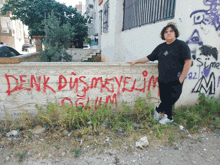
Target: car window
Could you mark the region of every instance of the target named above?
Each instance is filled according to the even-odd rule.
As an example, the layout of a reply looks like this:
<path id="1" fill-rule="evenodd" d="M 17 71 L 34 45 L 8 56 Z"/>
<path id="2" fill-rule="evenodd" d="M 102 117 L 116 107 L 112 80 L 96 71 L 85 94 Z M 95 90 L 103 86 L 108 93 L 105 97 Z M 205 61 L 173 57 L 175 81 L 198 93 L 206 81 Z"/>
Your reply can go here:
<path id="1" fill-rule="evenodd" d="M 23 44 L 23 46 L 33 46 L 30 44 Z"/>
<path id="2" fill-rule="evenodd" d="M 21 54 L 14 49 L 9 47 L 7 47 L 13 56 L 17 56 Z"/>
<path id="3" fill-rule="evenodd" d="M 0 47 L 0 57 L 12 57 L 13 56 L 7 47 Z"/>

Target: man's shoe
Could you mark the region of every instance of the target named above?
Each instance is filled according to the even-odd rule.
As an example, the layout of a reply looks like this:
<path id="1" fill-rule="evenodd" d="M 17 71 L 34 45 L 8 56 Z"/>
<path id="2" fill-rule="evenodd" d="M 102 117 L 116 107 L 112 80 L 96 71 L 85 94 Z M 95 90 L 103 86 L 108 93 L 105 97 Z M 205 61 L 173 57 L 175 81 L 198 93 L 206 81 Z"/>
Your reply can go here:
<path id="1" fill-rule="evenodd" d="M 163 116 L 163 114 L 162 113 L 158 113 L 156 110 L 157 106 L 155 106 L 154 109 L 154 119 L 156 120 L 160 120 Z"/>
<path id="2" fill-rule="evenodd" d="M 164 114 L 164 117 L 158 122 L 161 124 L 166 124 L 174 121 L 172 120 L 174 119 L 171 120 L 168 118 L 166 114 Z"/>

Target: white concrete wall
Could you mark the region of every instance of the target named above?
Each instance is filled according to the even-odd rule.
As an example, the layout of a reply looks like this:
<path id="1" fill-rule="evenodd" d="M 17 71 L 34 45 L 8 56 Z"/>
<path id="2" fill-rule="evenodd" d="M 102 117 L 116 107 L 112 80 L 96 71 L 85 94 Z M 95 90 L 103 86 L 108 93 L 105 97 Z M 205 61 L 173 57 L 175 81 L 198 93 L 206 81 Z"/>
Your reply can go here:
<path id="1" fill-rule="evenodd" d="M 135 60 L 141 58 L 150 54 L 156 46 L 164 41 L 160 39 L 160 33 L 163 27 L 167 25 L 168 22 L 175 22 L 180 32 L 180 36 L 179 39 L 187 42 L 191 50 L 193 64 L 186 78 L 184 86 L 183 95 L 177 105 L 181 103 L 186 104 L 197 101 L 198 92 L 201 92 L 211 96 L 220 97 L 220 57 L 219 59 L 220 51 L 220 8 L 220 0 L 214 0 L 205 2 L 202 0 L 176 0 L 175 16 L 174 19 L 165 21 L 158 22 L 154 24 L 149 24 L 123 31 L 122 32 L 123 22 L 123 0 L 110 0 L 109 17 L 109 32 L 101 34 L 101 39 L 102 61 L 113 62 L 123 62 Z M 103 9 L 104 3 L 108 0 L 104 0 L 102 5 L 99 6 L 99 10 Z M 219 27 L 217 30 L 216 27 Z"/>
<path id="2" fill-rule="evenodd" d="M 139 97 L 145 98 L 148 103 L 159 104 L 160 100 L 157 80 L 158 76 L 157 65 L 156 63 L 138 64 L 131 66 L 125 63 L 59 63 L 22 62 L 18 64 L 0 64 L 0 120 L 6 118 L 6 113 L 8 113 L 12 119 L 19 117 L 19 113 L 26 109 L 30 114 L 35 115 L 37 114 L 36 104 L 44 108 L 47 105 L 56 101 L 61 105 L 64 103 L 71 103 L 75 106 L 90 104 L 89 106 L 94 105 L 98 106 L 97 102 L 101 100 L 101 102 L 110 104 L 110 100 L 117 104 L 113 104 L 113 109 L 120 109 L 123 101 L 133 108 L 135 100 Z M 176 108 L 182 105 L 192 105 L 197 103 L 198 93 L 193 93 L 192 90 L 197 91 L 199 86 L 203 85 L 204 89 L 200 89 L 204 94 L 206 87 L 208 92 L 212 92 L 214 96 L 218 97 L 220 93 L 219 94 L 220 77 L 214 69 L 211 69 L 210 73 L 206 70 L 202 69 L 199 71 L 203 71 L 204 76 L 201 76 L 202 73 L 193 72 L 192 77 L 188 76 L 184 84 L 182 96 L 176 104 Z M 150 100 L 147 99 L 147 95 L 150 91 L 151 96 Z M 203 80 L 201 83 L 199 79 Z M 209 85 L 206 86 L 207 81 Z"/>
<path id="3" fill-rule="evenodd" d="M 169 22 L 175 22 L 180 32 L 180 37 L 178 38 L 186 42 L 190 37 L 196 28 L 199 32 L 201 39 L 202 37 L 203 42 L 219 49 L 220 41 L 220 30 L 216 31 L 213 25 L 205 24 L 194 24 L 194 17 L 189 18 L 191 13 L 197 10 L 209 10 L 213 5 L 209 3 L 205 5 L 202 0 L 180 0 L 176 1 L 175 15 L 175 19 L 154 23 L 156 24 L 147 24 L 140 27 L 136 27 L 129 30 L 122 31 L 123 23 L 123 4 L 124 0 L 114 0 L 110 1 L 109 16 L 109 33 L 104 33 L 101 37 L 101 45 L 103 60 L 110 62 L 121 62 L 133 60 L 143 57 L 151 53 L 156 46 L 164 41 L 160 39 L 160 32 L 165 25 Z M 218 0 L 213 0 L 213 3 L 217 3 L 216 8 L 218 13 L 217 20 L 220 20 L 219 11 L 220 5 Z M 195 15 L 199 19 L 199 14 L 201 15 L 200 19 L 203 18 L 203 11 Z M 108 0 L 104 0 L 101 6 L 99 6 L 99 10 L 103 9 L 104 3 Z M 219 22 L 218 24 L 215 20 L 216 26 L 219 26 Z M 197 23 L 200 21 L 197 19 Z"/>
<path id="4" fill-rule="evenodd" d="M 96 104 L 96 102 L 101 100 L 102 103 L 108 102 L 108 96 L 114 103 L 118 102 L 117 108 L 121 106 L 122 101 L 124 101 L 129 105 L 134 105 L 134 101 L 139 97 L 145 98 L 149 90 L 152 96 L 151 100 L 146 101 L 151 102 L 158 103 L 159 100 L 158 95 L 158 87 L 156 82 L 157 74 L 156 64 L 140 64 L 132 67 L 128 64 L 124 63 L 57 63 L 45 63 L 23 62 L 19 64 L 0 64 L 0 119 L 5 119 L 6 115 L 6 111 L 10 115 L 12 119 L 18 117 L 20 112 L 25 109 L 31 114 L 35 115 L 37 113 L 36 104 L 43 107 L 52 102 L 53 104 L 56 100 L 62 106 L 62 102 L 67 103 L 72 103 L 78 106 L 82 104 L 86 105 L 88 101 L 90 106 Z M 102 79 L 102 88 L 99 80 L 96 84 L 94 80 L 99 78 Z M 72 77 L 71 87 L 76 81 L 74 89 L 70 89 L 70 83 Z M 38 77 L 41 78 L 39 88 L 37 88 L 39 82 Z M 112 106 L 116 109 L 116 104 Z M 35 84 L 34 77 L 37 81 Z"/>

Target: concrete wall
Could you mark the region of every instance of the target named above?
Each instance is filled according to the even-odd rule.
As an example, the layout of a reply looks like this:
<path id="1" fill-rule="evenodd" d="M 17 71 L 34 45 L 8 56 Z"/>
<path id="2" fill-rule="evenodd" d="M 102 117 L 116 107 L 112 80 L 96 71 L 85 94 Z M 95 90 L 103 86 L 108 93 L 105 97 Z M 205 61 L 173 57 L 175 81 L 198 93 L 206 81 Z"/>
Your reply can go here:
<path id="1" fill-rule="evenodd" d="M 23 55 L 12 57 L 15 58 L 22 59 L 22 62 L 37 62 L 39 57 L 39 52 L 32 52 L 34 53 L 23 54 Z"/>
<path id="2" fill-rule="evenodd" d="M 133 106 L 136 99 L 139 97 L 145 98 L 150 103 L 160 104 L 160 103 L 157 79 L 158 77 L 157 64 L 153 63 L 143 64 L 138 64 L 134 66 L 124 63 L 55 63 L 45 63 L 23 62 L 18 64 L 0 64 L 0 119 L 6 119 L 6 112 L 14 119 L 19 116 L 20 112 L 25 109 L 32 115 L 36 115 L 37 111 L 35 106 L 36 104 L 43 107 L 50 103 L 54 103 L 56 101 L 61 105 L 64 103 L 71 103 L 76 106 L 89 104 L 98 106 L 99 101 L 110 104 L 111 100 L 118 105 L 113 104 L 114 110 L 117 106 L 119 110 L 123 101 L 128 105 Z M 176 107 L 183 105 L 188 105 L 197 103 L 198 93 L 191 93 L 191 92 L 195 85 L 192 81 L 194 81 L 194 72 L 192 75 L 192 79 L 187 78 L 185 82 L 182 95 L 179 101 L 176 103 Z M 219 90 L 213 88 L 213 80 L 211 74 L 210 77 L 210 92 L 215 90 L 215 94 L 219 96 Z M 146 96 L 150 91 L 151 97 L 149 101 Z M 205 83 L 206 75 L 200 84 L 200 85 Z M 195 79 L 196 82 L 201 80 Z"/>
<path id="3" fill-rule="evenodd" d="M 98 106 L 97 101 L 101 101 L 103 103 L 107 102 L 108 103 L 112 100 L 114 103 L 119 102 L 118 107 L 120 107 L 122 101 L 126 102 L 130 105 L 134 105 L 134 101 L 139 97 L 145 98 L 149 90 L 152 96 L 151 102 L 158 103 L 159 100 L 158 95 L 158 89 L 156 81 L 157 75 L 156 64 L 140 64 L 132 67 L 125 63 L 116 63 L 118 64 L 110 63 L 45 63 L 23 62 L 18 64 L 0 64 L 0 119 L 5 119 L 6 115 L 5 112 L 9 113 L 12 119 L 16 118 L 23 109 L 28 110 L 29 113 L 33 114 L 37 114 L 36 104 L 43 107 L 52 102 L 58 101 L 59 104 L 66 103 L 72 103 L 76 106 L 89 104 Z M 101 85 L 100 80 L 102 80 L 102 88 Z M 96 79 L 98 79 L 96 85 Z"/>
<path id="4" fill-rule="evenodd" d="M 68 54 L 72 55 L 72 61 L 75 62 L 80 62 L 86 60 L 88 60 L 88 58 L 91 58 L 97 54 L 95 53 L 101 54 L 101 51 L 98 49 L 81 49 L 73 48 L 69 48 L 67 51 Z M 39 52 L 31 52 L 33 53 L 29 53 L 18 56 L 12 57 L 13 58 L 23 59 L 20 61 L 25 62 L 38 62 L 38 59 L 40 55 Z M 31 51 L 34 49 L 29 50 Z"/>
<path id="5" fill-rule="evenodd" d="M 186 97 L 181 97 L 181 103 L 186 104 L 196 101 L 198 92 L 218 98 L 220 97 L 220 60 L 219 56 L 220 52 L 220 1 L 218 0 L 205 1 L 201 0 L 176 0 L 175 15 L 174 19 L 165 21 L 157 22 L 153 24 L 149 24 L 133 28 L 129 30 L 122 31 L 123 23 L 123 4 L 124 0 L 113 0 L 109 1 L 110 5 L 109 12 L 109 32 L 101 34 L 101 40 L 102 60 L 109 62 L 120 62 L 131 61 L 142 58 L 150 54 L 156 46 L 164 41 L 160 39 L 160 32 L 164 26 L 166 26 L 168 22 L 175 22 L 180 32 L 180 36 L 179 39 L 184 41 L 190 46 L 193 64 L 186 78 L 184 90 L 184 94 Z M 108 0 L 104 0 L 102 5 L 98 6 L 100 10 L 103 9 L 103 5 Z"/>
<path id="6" fill-rule="evenodd" d="M 179 39 L 186 42 L 191 39 L 195 42 L 189 42 L 192 52 L 197 45 L 200 46 L 195 39 L 200 39 L 203 43 L 203 45 L 208 45 L 213 47 L 219 50 L 220 44 L 220 17 L 219 12 L 220 8 L 220 4 L 219 0 L 215 0 L 204 2 L 201 0 L 176 0 L 175 15 L 174 19 L 153 23 L 155 24 L 147 24 L 140 27 L 136 27 L 129 30 L 122 31 L 123 25 L 123 6 L 124 0 L 111 0 L 109 6 L 109 32 L 101 34 L 101 45 L 102 55 L 103 61 L 112 62 L 122 62 L 134 60 L 141 58 L 150 54 L 156 46 L 164 41 L 160 39 L 160 32 L 164 26 L 166 26 L 168 22 L 175 22 L 180 32 L 180 36 Z M 102 4 L 99 6 L 98 10 L 103 10 L 104 5 L 107 0 L 104 0 Z"/>

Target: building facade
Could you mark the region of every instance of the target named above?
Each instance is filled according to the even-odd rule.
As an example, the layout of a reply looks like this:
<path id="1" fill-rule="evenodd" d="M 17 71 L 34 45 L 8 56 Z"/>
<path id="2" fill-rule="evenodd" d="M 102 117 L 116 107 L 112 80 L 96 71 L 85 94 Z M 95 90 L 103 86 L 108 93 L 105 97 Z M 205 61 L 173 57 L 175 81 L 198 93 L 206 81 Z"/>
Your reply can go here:
<path id="1" fill-rule="evenodd" d="M 131 61 L 142 58 L 150 54 L 155 48 L 158 45 L 164 41 L 160 39 L 160 33 L 163 27 L 167 25 L 170 22 L 174 22 L 177 26 L 180 32 L 179 39 L 187 43 L 191 51 L 192 65 L 185 79 L 185 84 L 183 90 L 183 96 L 180 101 L 184 104 L 188 104 L 189 100 L 195 102 L 200 92 L 220 99 L 220 61 L 219 57 L 220 51 L 220 0 L 139 0 L 100 0 L 99 6 L 98 10 L 102 13 L 100 21 L 100 30 L 99 37 L 101 41 L 102 61 L 109 62 L 124 62 Z"/>
<path id="2" fill-rule="evenodd" d="M 81 0 L 78 5 L 75 5 L 75 8 L 77 8 L 77 12 L 82 15 L 84 16 L 86 11 L 86 6 L 82 4 Z"/>
<path id="3" fill-rule="evenodd" d="M 175 22 L 180 32 L 180 39 L 188 43 L 193 53 L 197 49 L 197 45 L 201 47 L 201 43 L 211 46 L 219 51 L 220 41 L 220 0 L 154 0 L 150 1 L 146 0 L 100 0 L 98 8 L 99 13 L 101 13 L 99 22 L 100 30 L 99 37 L 101 41 L 101 46 L 103 61 L 114 62 L 123 62 L 138 59 L 150 54 L 156 46 L 164 41 L 160 39 L 160 32 L 167 23 L 171 22 Z"/>
<path id="4" fill-rule="evenodd" d="M 22 50 L 22 45 L 25 43 L 29 43 L 28 30 L 27 26 L 23 25 L 21 21 L 19 20 L 11 20 L 10 17 L 10 13 L 5 14 L 7 15 L 1 15 L 0 13 L 0 42 L 2 42 L 14 48 L 18 51 L 21 52 Z M 0 0 L 0 8 L 2 7 L 5 2 L 5 0 Z"/>
<path id="5" fill-rule="evenodd" d="M 89 18 L 88 22 L 89 32 L 88 30 L 89 36 L 91 39 L 91 48 L 96 49 L 100 48 L 99 46 L 98 48 L 98 43 L 100 43 L 99 38 L 99 31 L 100 33 L 99 26 L 100 28 L 99 24 L 100 20 L 99 19 L 98 0 L 86 0 L 86 10 L 88 14 Z"/>

